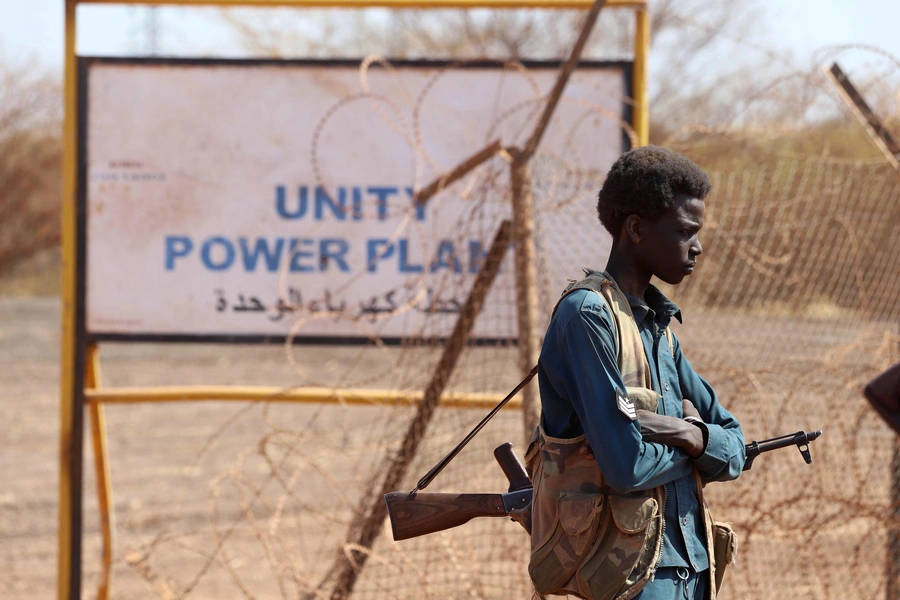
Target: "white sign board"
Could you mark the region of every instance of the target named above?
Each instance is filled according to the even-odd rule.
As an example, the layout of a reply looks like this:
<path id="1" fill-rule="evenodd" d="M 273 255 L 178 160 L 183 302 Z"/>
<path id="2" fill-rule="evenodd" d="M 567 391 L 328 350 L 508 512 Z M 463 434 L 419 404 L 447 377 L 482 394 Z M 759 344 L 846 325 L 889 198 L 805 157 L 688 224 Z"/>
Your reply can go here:
<path id="1" fill-rule="evenodd" d="M 500 155 L 419 207 L 412 201 L 412 193 L 498 137 L 505 146 L 522 143 L 533 128 L 544 97 L 552 87 L 558 71 L 547 64 L 522 71 L 495 65 L 450 67 L 429 62 L 360 69 L 359 63 L 224 61 L 133 61 L 84 59 L 82 77 L 84 154 L 82 159 L 86 292 L 86 331 L 96 338 L 251 338 L 317 340 L 378 338 L 441 337 L 449 334 L 499 223 L 510 216 L 509 166 Z M 628 89 L 623 63 L 578 69 L 540 151 L 584 170 L 606 171 L 623 149 L 622 108 Z M 515 300 L 511 249 L 473 332 L 478 338 L 515 338 Z M 595 217 L 568 233 L 585 241 L 582 256 L 546 257 L 557 290 L 583 266 L 604 266 L 609 241 Z M 594 188 L 583 197 L 587 214 L 593 214 Z"/>

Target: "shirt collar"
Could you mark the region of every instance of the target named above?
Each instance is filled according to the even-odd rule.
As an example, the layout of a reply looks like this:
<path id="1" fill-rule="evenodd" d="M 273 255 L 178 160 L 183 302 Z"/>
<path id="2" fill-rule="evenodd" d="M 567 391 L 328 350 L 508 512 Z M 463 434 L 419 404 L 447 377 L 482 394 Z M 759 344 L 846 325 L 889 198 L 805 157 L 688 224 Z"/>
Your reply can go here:
<path id="1" fill-rule="evenodd" d="M 644 296 L 644 300 L 639 299 L 625 293 L 628 300 L 637 323 L 641 323 L 652 309 L 657 318 L 662 318 L 667 322 L 673 317 L 682 323 L 682 313 L 679 307 L 665 296 L 655 285 L 649 284 Z"/>

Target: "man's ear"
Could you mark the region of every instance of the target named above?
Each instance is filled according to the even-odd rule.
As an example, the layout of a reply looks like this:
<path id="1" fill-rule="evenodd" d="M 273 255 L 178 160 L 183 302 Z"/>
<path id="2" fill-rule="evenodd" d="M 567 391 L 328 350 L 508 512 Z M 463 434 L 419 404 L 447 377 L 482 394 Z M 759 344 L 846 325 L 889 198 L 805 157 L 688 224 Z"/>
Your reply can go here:
<path id="1" fill-rule="evenodd" d="M 625 234 L 633 244 L 639 244 L 642 237 L 643 222 L 641 217 L 635 213 L 627 217 L 623 225 L 623 230 Z"/>

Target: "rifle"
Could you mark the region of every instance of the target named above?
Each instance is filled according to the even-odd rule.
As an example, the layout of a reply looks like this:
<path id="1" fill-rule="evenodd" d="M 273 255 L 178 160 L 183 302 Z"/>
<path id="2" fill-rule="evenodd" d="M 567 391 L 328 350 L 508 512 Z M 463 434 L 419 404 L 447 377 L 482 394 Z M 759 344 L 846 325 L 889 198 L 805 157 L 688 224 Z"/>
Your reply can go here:
<path id="1" fill-rule="evenodd" d="M 494 450 L 494 455 L 510 483 L 508 493 L 501 494 L 470 493 L 466 494 L 411 492 L 392 492 L 385 495 L 394 540 L 398 541 L 447 529 L 461 525 L 476 517 L 509 517 L 512 510 L 529 508 L 532 498 L 532 484 L 522 464 L 512 450 L 512 443 L 506 442 Z"/>
<path id="2" fill-rule="evenodd" d="M 459 494 L 449 493 L 421 493 L 422 481 L 412 492 L 393 492 L 384 495 L 390 520 L 394 540 L 398 541 L 432 533 L 461 525 L 477 517 L 509 517 L 518 522 L 530 533 L 530 505 L 533 495 L 532 484 L 522 464 L 513 451 L 511 443 L 507 442 L 494 449 L 494 456 L 510 483 L 508 492 L 504 494 L 470 493 Z M 745 446 L 746 457 L 743 470 L 749 470 L 755 458 L 762 453 L 790 446 L 796 445 L 807 464 L 812 462 L 808 444 L 822 435 L 822 430 L 807 433 L 802 431 L 760 441 L 753 441 Z"/>

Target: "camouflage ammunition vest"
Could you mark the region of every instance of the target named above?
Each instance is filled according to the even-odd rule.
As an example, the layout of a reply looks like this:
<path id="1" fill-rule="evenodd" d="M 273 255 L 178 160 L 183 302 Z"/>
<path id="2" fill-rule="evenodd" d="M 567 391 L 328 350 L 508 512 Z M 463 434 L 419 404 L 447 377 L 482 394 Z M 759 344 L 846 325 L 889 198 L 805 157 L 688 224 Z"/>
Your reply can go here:
<path id="1" fill-rule="evenodd" d="M 660 558 L 664 528 L 663 513 L 666 493 L 664 486 L 641 492 L 619 494 L 607 486 L 596 459 L 580 451 L 588 444 L 585 435 L 564 439 L 547 436 L 542 427 L 537 429 L 526 454 L 526 464 L 534 486 L 531 514 L 532 550 L 528 570 L 537 591 L 544 595 L 570 594 L 589 600 L 626 600 L 638 595 L 653 575 Z M 660 396 L 652 389 L 651 376 L 640 335 L 628 301 L 611 277 L 602 272 L 588 271 L 584 280 L 570 283 L 559 300 L 579 289 L 591 290 L 603 296 L 613 318 L 617 340 L 617 361 L 628 397 L 637 408 L 657 412 Z M 706 509 L 708 547 L 713 548 L 711 520 Z M 671 349 L 672 342 L 668 328 L 665 335 Z M 714 558 L 710 552 L 711 572 Z M 716 598 L 714 584 L 711 599 Z"/>

